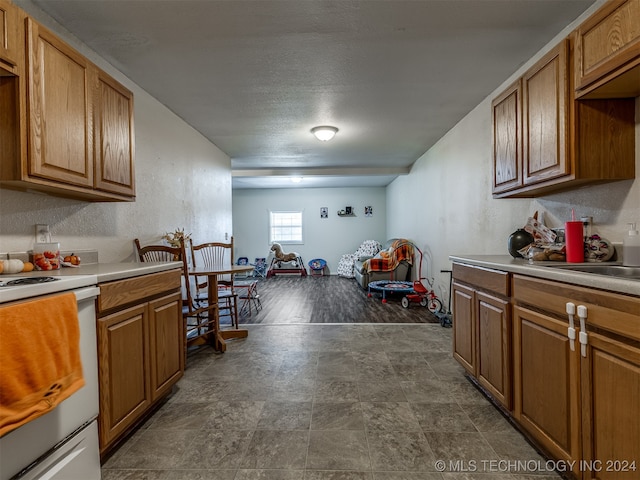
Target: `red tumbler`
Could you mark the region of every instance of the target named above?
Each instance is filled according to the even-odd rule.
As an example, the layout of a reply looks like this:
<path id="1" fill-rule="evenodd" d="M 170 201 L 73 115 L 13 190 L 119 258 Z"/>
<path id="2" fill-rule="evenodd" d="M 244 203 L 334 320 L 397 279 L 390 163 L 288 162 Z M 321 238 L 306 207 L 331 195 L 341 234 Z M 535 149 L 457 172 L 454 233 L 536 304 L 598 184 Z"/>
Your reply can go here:
<path id="1" fill-rule="evenodd" d="M 567 263 L 584 263 L 584 242 L 583 223 L 580 221 L 567 221 L 565 224 L 566 259 Z"/>

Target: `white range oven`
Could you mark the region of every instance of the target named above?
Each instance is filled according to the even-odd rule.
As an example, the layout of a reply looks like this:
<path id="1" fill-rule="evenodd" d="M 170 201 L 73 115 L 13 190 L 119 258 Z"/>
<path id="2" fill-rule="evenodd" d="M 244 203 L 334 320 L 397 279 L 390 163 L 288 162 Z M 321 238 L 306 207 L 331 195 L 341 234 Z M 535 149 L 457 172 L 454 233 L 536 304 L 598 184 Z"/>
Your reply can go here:
<path id="1" fill-rule="evenodd" d="M 54 480 L 97 480 L 101 479 L 97 419 L 99 406 L 98 399 L 97 343 L 96 330 L 95 300 L 99 293 L 96 275 L 78 275 L 66 276 L 49 272 L 32 272 L 31 274 L 12 277 L 0 275 L 0 307 L 24 300 L 36 300 L 40 297 L 73 292 L 77 301 L 80 332 L 80 354 L 85 385 L 62 402 L 50 412 L 23 425 L 0 438 L 0 480 Z M 38 321 L 32 318 L 24 321 Z"/>

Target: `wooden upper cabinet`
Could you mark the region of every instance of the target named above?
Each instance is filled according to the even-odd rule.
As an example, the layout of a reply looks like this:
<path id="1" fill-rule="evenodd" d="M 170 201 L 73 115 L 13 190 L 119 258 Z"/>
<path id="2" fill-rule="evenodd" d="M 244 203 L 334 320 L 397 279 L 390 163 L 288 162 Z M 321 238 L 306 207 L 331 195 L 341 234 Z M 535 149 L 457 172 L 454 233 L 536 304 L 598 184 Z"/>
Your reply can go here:
<path id="1" fill-rule="evenodd" d="M 567 133 L 568 123 L 568 41 L 563 41 L 532 67 L 523 77 L 523 139 L 524 161 L 523 184 L 526 185 L 565 175 L 569 172 Z"/>
<path id="2" fill-rule="evenodd" d="M 12 73 L 17 73 L 17 66 L 21 60 L 22 54 L 19 21 L 19 9 L 7 0 L 0 0 L 0 67 Z"/>
<path id="3" fill-rule="evenodd" d="M 571 66 L 572 36 L 546 54 L 520 78 L 521 87 L 514 83 L 493 101 L 493 197 L 534 197 L 585 185 L 635 178 L 635 98 L 621 98 L 575 100 Z M 518 99 L 521 103 L 522 122 L 518 113 Z"/>
<path id="4" fill-rule="evenodd" d="M 634 97 L 640 95 L 640 0 L 609 0 L 602 8 L 580 25 L 576 33 L 575 84 L 578 96 L 587 95 L 592 98 Z"/>
<path id="5" fill-rule="evenodd" d="M 0 0 L 0 44 L 10 46 L 11 31 L 6 27 L 14 16 L 18 20 L 17 35 L 21 40 L 17 47 L 21 59 L 13 73 L 4 59 L 7 49 L 0 46 L 0 102 L 3 106 L 0 116 L 0 142 L 3 146 L 0 168 L 0 183 L 5 187 L 20 190 L 39 191 L 58 196 L 93 201 L 135 201 L 133 94 L 118 82 L 21 10 L 4 0 Z M 2 77 L 3 70 L 10 72 Z"/>
<path id="6" fill-rule="evenodd" d="M 68 46 L 49 31 L 30 19 L 27 19 L 28 83 L 27 87 L 29 175 L 69 184 L 89 187 L 93 187 L 93 160 L 91 99 L 92 79 L 92 68 L 87 59 Z"/>
<path id="7" fill-rule="evenodd" d="M 494 168 L 493 181 L 493 192 L 496 193 L 510 190 L 522 184 L 522 130 L 521 126 L 522 118 L 521 109 L 522 81 L 518 80 L 492 101 L 493 135 L 492 139 Z"/>
<path id="8" fill-rule="evenodd" d="M 134 173 L 134 143 L 133 120 L 133 94 L 116 81 L 102 70 L 97 70 L 98 81 L 94 106 L 95 150 L 95 188 L 102 190 L 130 196 L 135 196 Z"/>

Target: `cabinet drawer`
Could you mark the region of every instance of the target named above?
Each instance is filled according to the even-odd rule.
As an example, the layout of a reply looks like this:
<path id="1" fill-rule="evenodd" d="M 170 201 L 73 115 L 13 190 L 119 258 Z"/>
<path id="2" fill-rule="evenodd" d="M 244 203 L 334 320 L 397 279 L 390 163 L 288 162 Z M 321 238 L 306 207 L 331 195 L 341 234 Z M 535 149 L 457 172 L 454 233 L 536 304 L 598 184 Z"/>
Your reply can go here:
<path id="1" fill-rule="evenodd" d="M 485 268 L 454 263 L 453 266 L 453 278 L 458 281 L 473 285 L 482 290 L 490 291 L 506 297 L 510 296 L 510 290 L 509 273 Z"/>
<path id="2" fill-rule="evenodd" d="M 515 274 L 513 278 L 513 300 L 517 303 L 529 305 L 556 315 L 562 318 L 567 318 L 566 309 L 566 303 L 570 302 L 587 307 L 587 324 L 629 337 L 635 340 L 640 340 L 640 297 L 630 296 L 583 287 L 570 285 L 546 280 L 523 276 Z"/>
<path id="3" fill-rule="evenodd" d="M 121 307 L 135 302 L 139 302 L 169 291 L 174 291 L 181 288 L 181 271 L 178 269 L 168 271 L 155 273 L 111 282 L 101 283 L 100 286 L 101 293 L 97 301 L 99 314 L 117 307 Z"/>

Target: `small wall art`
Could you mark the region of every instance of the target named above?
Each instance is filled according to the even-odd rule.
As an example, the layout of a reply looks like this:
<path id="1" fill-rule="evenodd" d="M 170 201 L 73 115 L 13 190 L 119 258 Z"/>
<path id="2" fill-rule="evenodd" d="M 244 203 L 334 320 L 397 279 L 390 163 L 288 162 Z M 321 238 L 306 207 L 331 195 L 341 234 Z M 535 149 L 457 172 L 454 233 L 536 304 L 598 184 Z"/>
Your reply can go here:
<path id="1" fill-rule="evenodd" d="M 364 212 L 366 217 L 371 217 L 373 214 L 373 210 L 372 206 L 365 206 L 364 208 Z"/>
<path id="2" fill-rule="evenodd" d="M 321 207 L 320 210 L 320 218 L 328 218 L 328 207 Z"/>

